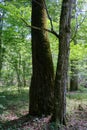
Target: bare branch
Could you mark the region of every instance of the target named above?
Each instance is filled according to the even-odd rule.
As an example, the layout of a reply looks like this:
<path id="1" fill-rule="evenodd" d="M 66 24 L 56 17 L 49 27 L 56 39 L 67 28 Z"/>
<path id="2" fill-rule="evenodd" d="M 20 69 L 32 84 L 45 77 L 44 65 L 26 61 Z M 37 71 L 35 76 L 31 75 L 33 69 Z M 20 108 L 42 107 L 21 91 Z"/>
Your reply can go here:
<path id="1" fill-rule="evenodd" d="M 51 30 L 53 30 L 53 25 L 52 20 L 50 16 L 47 8 L 46 2 L 47 1 L 43 0 L 46 11 L 49 21 L 50 19 Z"/>
<path id="2" fill-rule="evenodd" d="M 85 15 L 84 17 L 80 23 L 78 25 L 77 23 L 76 29 L 74 35 L 71 40 L 70 42 L 72 42 L 75 38 L 77 34 L 78 29 L 82 24 L 84 21 L 86 17 Z"/>
<path id="3" fill-rule="evenodd" d="M 54 35 L 58 38 L 59 38 L 59 36 L 54 30 L 50 30 L 45 28 L 42 28 L 30 25 L 22 18 L 20 19 L 25 23 L 26 27 L 27 27 L 37 30 L 41 30 L 39 31 L 43 30 L 48 32 Z"/>
<path id="4" fill-rule="evenodd" d="M 44 5 L 44 8 L 43 6 L 43 5 L 42 5 L 38 2 L 36 0 L 32 0 L 41 7 L 42 7 L 45 9 L 49 20 L 50 20 L 51 30 L 46 29 L 46 31 L 49 30 L 47 31 L 53 34 L 57 37 L 58 37 L 58 33 L 57 35 L 56 31 L 54 31 L 53 24 L 52 20 L 50 16 L 47 8 L 46 2 L 47 1 L 43 0 Z"/>

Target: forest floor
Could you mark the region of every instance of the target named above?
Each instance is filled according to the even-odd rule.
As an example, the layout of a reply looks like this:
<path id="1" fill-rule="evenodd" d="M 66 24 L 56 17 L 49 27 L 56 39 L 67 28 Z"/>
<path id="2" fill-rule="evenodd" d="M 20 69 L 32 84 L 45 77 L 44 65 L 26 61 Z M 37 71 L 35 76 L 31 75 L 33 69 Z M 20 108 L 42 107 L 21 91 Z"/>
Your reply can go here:
<path id="1" fill-rule="evenodd" d="M 11 93 L 6 91 L 0 92 L 0 99 L 1 97 L 0 104 L 0 130 L 58 130 L 60 129 L 56 128 L 54 123 L 50 123 L 50 120 L 51 116 L 45 117 L 43 116 L 39 118 L 40 117 L 32 117 L 27 115 L 28 113 L 28 91 L 26 90 L 24 90 L 20 93 L 22 94 L 16 94 L 18 93 L 14 91 L 13 94 L 11 90 Z M 87 130 L 87 89 L 86 91 L 76 92 L 69 92 L 67 95 L 67 126 L 59 126 L 62 128 L 59 130 Z"/>

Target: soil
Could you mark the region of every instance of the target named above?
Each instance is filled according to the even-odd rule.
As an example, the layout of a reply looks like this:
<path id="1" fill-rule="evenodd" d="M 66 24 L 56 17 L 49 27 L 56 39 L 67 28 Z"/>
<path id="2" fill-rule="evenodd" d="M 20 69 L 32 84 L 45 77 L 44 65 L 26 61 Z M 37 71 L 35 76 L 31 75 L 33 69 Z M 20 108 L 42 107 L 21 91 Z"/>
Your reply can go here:
<path id="1" fill-rule="evenodd" d="M 10 121 L 6 123 L 6 122 L 2 125 L 0 130 L 4 130 L 2 129 L 6 130 L 10 129 L 11 130 L 87 130 L 87 105 L 84 106 L 84 107 L 80 105 L 79 105 L 77 109 L 73 111 L 74 112 L 70 115 L 67 115 L 67 126 L 63 126 L 59 129 L 60 128 L 55 128 L 54 124 L 50 123 L 51 116 L 46 117 L 42 116 L 41 118 L 36 117 L 32 117 L 28 115 L 28 114 L 20 118 Z"/>

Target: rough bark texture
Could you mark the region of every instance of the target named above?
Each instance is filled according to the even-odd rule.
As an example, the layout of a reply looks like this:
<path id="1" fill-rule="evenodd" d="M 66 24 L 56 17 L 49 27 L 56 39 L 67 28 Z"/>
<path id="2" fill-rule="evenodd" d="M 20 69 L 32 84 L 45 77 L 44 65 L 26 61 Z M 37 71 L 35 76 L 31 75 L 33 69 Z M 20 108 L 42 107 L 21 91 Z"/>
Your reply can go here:
<path id="1" fill-rule="evenodd" d="M 52 57 L 50 49 L 50 46 L 47 34 L 47 32 L 43 30 L 42 31 L 38 30 L 32 29 L 32 58 L 33 72 L 31 81 L 30 92 L 30 102 L 29 113 L 32 115 L 40 115 L 44 114 L 47 115 L 51 113 L 52 113 L 53 107 L 53 91 L 54 77 L 54 73 L 53 66 Z M 46 28 L 46 11 L 44 7 L 44 1 L 42 0 L 36 0 L 34 1 L 32 0 L 32 26 L 34 26 L 42 28 Z"/>
<path id="2" fill-rule="evenodd" d="M 71 69 L 70 82 L 70 91 L 77 91 L 78 89 L 78 75 L 77 62 L 79 61 L 71 61 Z"/>
<path id="3" fill-rule="evenodd" d="M 62 8 L 61 12 L 60 21 L 59 38 L 59 50 L 58 61 L 57 65 L 56 76 L 54 88 L 55 90 L 54 89 L 55 105 L 54 109 L 53 120 L 58 124 L 65 124 L 66 108 L 66 83 L 67 79 L 68 63 L 69 54 L 70 38 L 70 27 L 71 15 L 72 1 L 70 0 L 63 0 L 62 4 Z"/>

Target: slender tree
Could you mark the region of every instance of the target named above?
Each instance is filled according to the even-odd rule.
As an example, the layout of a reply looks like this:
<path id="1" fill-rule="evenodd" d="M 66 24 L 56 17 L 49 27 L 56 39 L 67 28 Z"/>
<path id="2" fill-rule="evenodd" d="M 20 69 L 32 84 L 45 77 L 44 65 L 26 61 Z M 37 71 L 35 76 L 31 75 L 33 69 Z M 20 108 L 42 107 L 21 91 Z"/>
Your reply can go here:
<path id="1" fill-rule="evenodd" d="M 70 79 L 70 91 L 74 91 L 78 90 L 78 84 L 79 86 L 78 81 L 78 71 L 79 73 L 77 65 L 78 63 L 78 59 L 74 59 L 70 61 L 71 63 L 71 67 L 70 65 L 71 70 Z M 78 17 L 78 12 L 79 12 L 77 8 L 77 0 L 73 0 L 73 10 L 72 8 L 73 14 L 73 18 L 76 22 L 74 26 L 74 32 L 73 31 L 71 32 L 76 34 L 73 35 L 75 35 L 73 39 L 73 44 L 76 45 L 77 43 L 76 37 L 78 30 L 78 19 L 77 21 Z"/>
<path id="2" fill-rule="evenodd" d="M 78 60 L 74 61 L 76 60 L 72 60 L 71 63 L 71 69 L 70 82 L 70 91 L 74 91 L 78 90 L 78 84 L 79 86 L 78 81 L 79 77 L 78 76 L 78 70 L 77 63 L 78 65 Z"/>
<path id="3" fill-rule="evenodd" d="M 30 89 L 30 93 L 29 98 L 30 98 L 29 113 L 32 115 L 40 115 L 44 114 L 47 115 L 51 113 L 52 113 L 53 107 L 53 91 L 54 77 L 54 73 L 53 66 L 52 57 L 50 49 L 50 46 L 48 38 L 47 33 L 43 28 L 46 28 L 46 11 L 44 3 L 44 0 L 32 0 L 32 26 L 34 26 L 42 29 L 43 30 L 38 30 L 33 28 L 31 29 L 32 41 L 32 63 L 33 69 L 31 83 Z"/>
<path id="4" fill-rule="evenodd" d="M 69 54 L 70 38 L 70 26 L 71 16 L 72 4 L 72 0 L 63 0 L 62 3 L 61 13 L 60 17 L 60 21 L 59 36 L 59 51 L 58 60 L 56 74 L 54 89 L 54 95 L 55 101 L 54 99 L 55 104 L 54 107 L 53 120 L 58 124 L 65 124 L 66 108 L 66 84 L 67 78 L 68 64 Z"/>
<path id="5" fill-rule="evenodd" d="M 2 10 L 0 10 L 0 78 L 1 76 L 1 72 L 2 66 L 3 56 L 2 51 L 3 53 L 2 42 L 2 34 L 3 22 L 3 16 L 4 14 Z"/>

